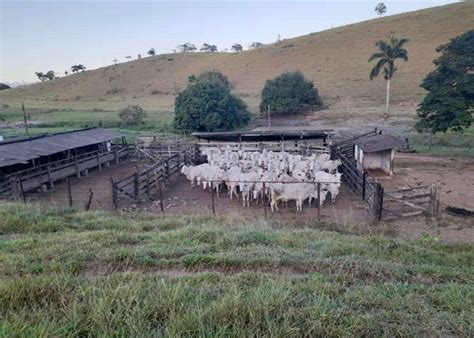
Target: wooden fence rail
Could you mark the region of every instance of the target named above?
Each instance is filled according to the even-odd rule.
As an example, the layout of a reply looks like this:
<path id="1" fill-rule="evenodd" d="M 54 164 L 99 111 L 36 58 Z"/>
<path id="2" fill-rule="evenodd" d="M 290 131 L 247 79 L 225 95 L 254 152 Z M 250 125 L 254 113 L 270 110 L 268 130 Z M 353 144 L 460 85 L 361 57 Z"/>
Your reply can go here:
<path id="1" fill-rule="evenodd" d="M 139 203 L 145 199 L 151 199 L 161 195 L 163 187 L 170 178 L 178 173 L 183 165 L 190 163 L 192 156 L 189 152 L 183 151 L 161 160 L 151 167 L 142 169 L 137 166 L 135 173 L 131 175 L 116 181 L 114 180 L 111 181 L 112 189 L 112 198 L 115 210 L 121 206 L 129 204 L 131 202 Z"/>

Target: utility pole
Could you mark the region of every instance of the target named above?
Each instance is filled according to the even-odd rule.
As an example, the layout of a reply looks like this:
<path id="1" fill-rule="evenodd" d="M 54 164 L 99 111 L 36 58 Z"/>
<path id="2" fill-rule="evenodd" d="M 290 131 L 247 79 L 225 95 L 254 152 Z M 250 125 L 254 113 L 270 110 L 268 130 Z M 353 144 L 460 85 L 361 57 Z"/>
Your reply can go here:
<path id="1" fill-rule="evenodd" d="M 24 119 L 24 124 L 26 135 L 30 136 L 29 135 L 28 124 L 27 120 L 27 116 L 24 104 L 24 102 L 22 102 L 22 108 Z"/>
<path id="2" fill-rule="evenodd" d="M 270 111 L 270 105 L 267 105 L 267 114 L 268 124 L 268 128 L 271 128 L 271 124 Z"/>

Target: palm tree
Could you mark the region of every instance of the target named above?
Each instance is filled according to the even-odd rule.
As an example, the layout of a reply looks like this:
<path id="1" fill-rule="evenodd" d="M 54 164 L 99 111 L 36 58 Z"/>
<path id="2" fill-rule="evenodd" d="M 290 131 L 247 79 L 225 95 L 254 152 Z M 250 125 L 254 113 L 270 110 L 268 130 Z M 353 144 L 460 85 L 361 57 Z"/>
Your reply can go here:
<path id="1" fill-rule="evenodd" d="M 370 72 L 370 78 L 371 80 L 379 75 L 380 71 L 384 73 L 384 78 L 387 82 L 386 95 L 386 115 L 388 116 L 389 112 L 390 92 L 390 82 L 397 69 L 395 66 L 395 62 L 398 58 L 408 62 L 408 51 L 402 46 L 410 40 L 406 38 L 399 39 L 391 37 L 389 42 L 380 40 L 375 44 L 378 48 L 379 52 L 375 53 L 369 58 L 369 62 L 378 59 L 377 63 Z"/>

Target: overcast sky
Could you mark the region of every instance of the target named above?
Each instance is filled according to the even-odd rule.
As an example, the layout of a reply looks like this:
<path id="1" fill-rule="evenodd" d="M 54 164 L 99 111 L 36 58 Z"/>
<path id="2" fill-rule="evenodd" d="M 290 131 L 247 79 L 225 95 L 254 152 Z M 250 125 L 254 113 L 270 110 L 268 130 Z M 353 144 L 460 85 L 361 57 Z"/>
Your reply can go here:
<path id="1" fill-rule="evenodd" d="M 108 65 L 116 58 L 120 61 L 126 61 L 125 56 L 146 55 L 147 50 L 152 47 L 159 53 L 168 53 L 184 42 L 194 43 L 198 48 L 205 42 L 217 45 L 221 51 L 235 43 L 241 43 L 245 48 L 253 41 L 268 43 L 274 42 L 279 34 L 285 39 L 365 20 L 375 18 L 374 7 L 379 0 L 311 1 L 270 1 L 266 0 L 240 1 L 223 0 L 219 1 L 108 1 L 92 1 L 64 0 L 60 1 L 16 0 L 0 0 L 0 82 L 27 81 L 36 81 L 34 72 L 53 70 L 61 74 L 73 64 L 80 63 L 91 69 Z M 391 15 L 414 10 L 457 2 L 446 0 L 385 1 L 388 8 L 387 15 Z"/>

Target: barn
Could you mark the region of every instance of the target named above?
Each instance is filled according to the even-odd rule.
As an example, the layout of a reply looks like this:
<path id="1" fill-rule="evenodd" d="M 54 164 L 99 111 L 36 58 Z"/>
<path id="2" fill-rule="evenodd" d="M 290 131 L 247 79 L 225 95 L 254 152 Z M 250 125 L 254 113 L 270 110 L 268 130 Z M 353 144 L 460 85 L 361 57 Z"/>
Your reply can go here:
<path id="1" fill-rule="evenodd" d="M 405 143 L 401 140 L 391 135 L 386 134 L 377 133 L 358 138 L 353 141 L 354 145 L 354 156 L 357 162 L 357 167 L 362 171 L 366 169 L 373 171 L 381 171 L 388 175 L 393 175 L 394 159 L 394 155 L 396 150 L 405 146 Z"/>
<path id="2" fill-rule="evenodd" d="M 262 127 L 247 131 L 215 132 L 196 132 L 192 134 L 197 140 L 197 144 L 201 150 L 210 147 L 230 147 L 245 151 L 262 151 L 263 149 L 276 151 L 297 152 L 299 153 L 321 151 L 327 151 L 331 141 L 332 130 L 328 130 L 314 129 L 302 127 L 278 127 L 266 128 Z"/>
<path id="3" fill-rule="evenodd" d="M 21 138 L 0 142 L 0 198 L 16 193 L 20 190 L 24 193 L 39 188 L 54 187 L 54 182 L 72 176 L 80 177 L 88 174 L 90 169 L 108 167 L 111 162 L 118 162 L 128 156 L 128 147 L 123 134 L 100 128 L 89 128 L 74 131 L 44 135 L 35 137 Z"/>

